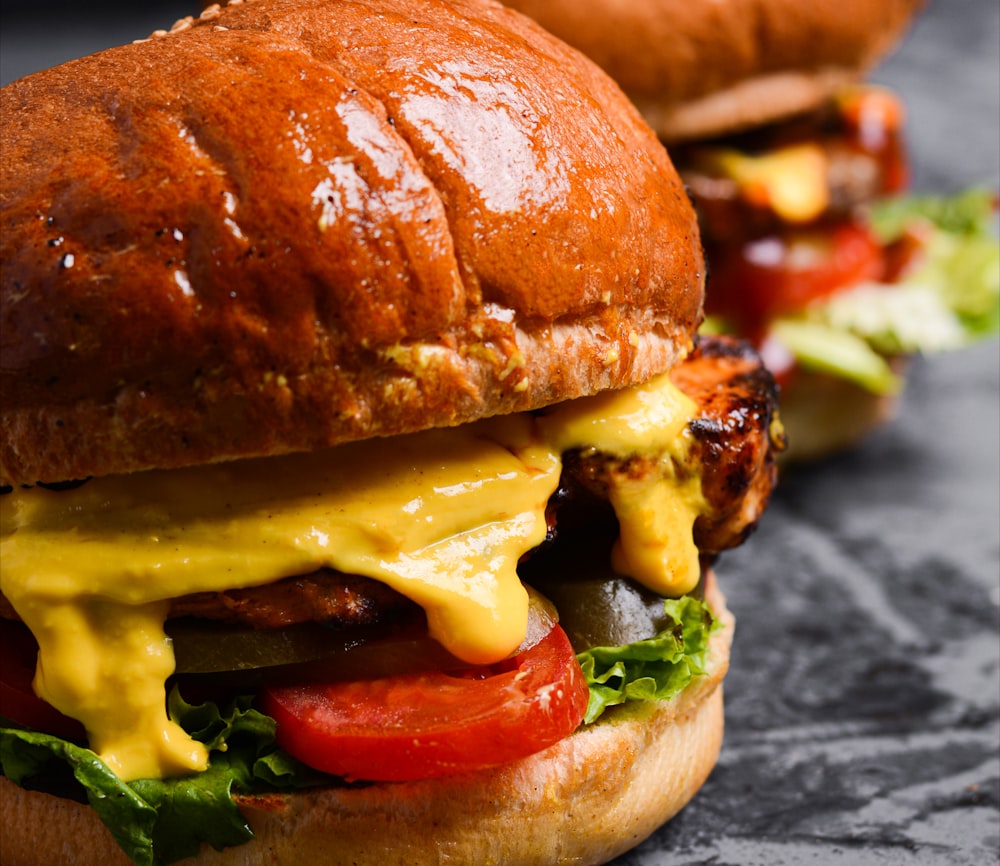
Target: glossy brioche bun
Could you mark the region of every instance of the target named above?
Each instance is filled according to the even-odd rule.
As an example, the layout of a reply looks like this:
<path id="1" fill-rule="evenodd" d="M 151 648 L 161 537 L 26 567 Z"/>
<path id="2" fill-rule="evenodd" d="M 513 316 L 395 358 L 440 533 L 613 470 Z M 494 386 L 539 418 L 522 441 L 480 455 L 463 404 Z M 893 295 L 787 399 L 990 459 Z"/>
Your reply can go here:
<path id="1" fill-rule="evenodd" d="M 723 737 L 722 679 L 727 671 L 734 621 L 710 571 L 705 580 L 705 597 L 723 627 L 711 636 L 707 674 L 671 701 L 631 704 L 609 710 L 602 718 L 539 754 L 491 771 L 405 783 L 389 783 L 242 799 L 241 806 L 257 837 L 252 842 L 218 852 L 204 845 L 198 858 L 179 862 L 213 866 L 301 866 L 429 866 L 446 863 L 503 866 L 597 866 L 638 844 L 683 807 L 700 788 L 716 763 Z M 94 812 L 83 804 L 21 789 L 0 776 L 0 861 L 7 866 L 125 866 L 128 862 Z"/>
<path id="2" fill-rule="evenodd" d="M 4 378 L 0 484 L 30 483 L 320 448 L 349 440 L 462 423 L 484 416 L 523 410 L 644 380 L 669 368 L 687 352 L 701 313 L 704 268 L 693 209 L 663 147 L 614 83 L 592 63 L 519 14 L 489 0 L 248 0 L 181 21 L 171 31 L 18 80 L 2 89 L 0 253 L 3 267 L 0 357 Z"/>
<path id="3" fill-rule="evenodd" d="M 615 78 L 664 141 L 700 139 L 743 129 L 816 107 L 845 85 L 860 78 L 895 45 L 911 17 L 927 0 L 691 0 L 508 0 L 508 4 L 537 20 L 551 32 L 583 51 Z"/>

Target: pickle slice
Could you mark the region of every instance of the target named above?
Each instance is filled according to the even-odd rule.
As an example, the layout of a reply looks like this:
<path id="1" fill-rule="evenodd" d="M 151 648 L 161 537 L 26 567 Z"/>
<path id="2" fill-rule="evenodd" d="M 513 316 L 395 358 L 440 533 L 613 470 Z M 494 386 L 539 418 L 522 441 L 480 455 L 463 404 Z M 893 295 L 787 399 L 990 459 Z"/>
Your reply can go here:
<path id="1" fill-rule="evenodd" d="M 349 628 L 329 628 L 317 623 L 304 623 L 273 629 L 258 629 L 187 618 L 168 621 L 165 628 L 173 643 L 176 674 L 189 674 L 250 671 L 273 667 L 342 660 L 340 677 L 355 678 L 385 675 L 403 670 L 468 668 L 468 664 L 447 652 L 438 642 L 429 637 L 423 619 L 399 625 Z M 529 601 L 528 625 L 525 639 L 513 655 L 532 647 L 545 637 L 558 620 L 555 606 L 537 591 L 528 587 Z"/>
<path id="2" fill-rule="evenodd" d="M 560 623 L 577 653 L 599 646 L 619 646 L 652 637 L 673 622 L 665 615 L 663 599 L 635 582 L 621 577 L 585 579 L 545 584 L 544 591 L 555 604 L 560 614 Z"/>

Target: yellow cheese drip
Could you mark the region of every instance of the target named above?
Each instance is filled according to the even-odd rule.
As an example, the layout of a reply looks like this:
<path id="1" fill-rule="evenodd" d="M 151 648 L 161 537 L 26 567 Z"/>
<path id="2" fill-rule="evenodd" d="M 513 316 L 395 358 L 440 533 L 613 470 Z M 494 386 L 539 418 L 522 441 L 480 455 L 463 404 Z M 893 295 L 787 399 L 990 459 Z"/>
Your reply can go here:
<path id="1" fill-rule="evenodd" d="M 792 222 L 807 222 L 821 215 L 829 204 L 828 160 L 823 150 L 815 143 L 789 146 L 757 156 L 750 156 L 737 151 L 721 149 L 714 154 L 721 168 L 740 185 L 746 197 L 757 204 L 771 207 L 780 216 Z"/>
<path id="2" fill-rule="evenodd" d="M 693 408 L 664 377 L 651 385 L 564 404 L 541 420 L 526 414 L 449 429 L 351 444 L 321 452 L 93 479 L 75 490 L 55 492 L 36 487 L 0 497 L 0 588 L 37 638 L 40 650 L 35 689 L 46 701 L 85 724 L 92 747 L 125 780 L 201 770 L 208 761 L 204 749 L 165 717 L 164 681 L 173 671 L 172 648 L 162 629 L 170 599 L 190 593 L 253 586 L 326 567 L 381 580 L 424 607 L 432 635 L 456 656 L 474 663 L 490 663 L 508 655 L 524 639 L 528 600 L 515 570 L 520 557 L 545 539 L 545 507 L 560 478 L 562 450 L 586 446 L 622 456 L 641 454 L 655 461 L 661 470 L 636 483 L 623 479 L 612 485 L 612 500 L 623 526 L 619 567 L 663 594 L 685 592 L 697 579 L 697 556 L 690 529 L 699 507 L 697 471 L 686 482 L 674 477 L 673 466 L 685 460 L 684 430 Z"/>
<path id="3" fill-rule="evenodd" d="M 562 452 L 576 448 L 592 448 L 611 455 L 638 456 L 649 464 L 630 474 L 626 468 L 608 473 L 609 498 L 619 520 L 620 535 L 613 552 L 614 570 L 632 577 L 660 595 L 679 596 L 694 589 L 700 577 L 698 551 L 692 536 L 693 522 L 706 507 L 698 467 L 691 467 L 687 454 L 691 437 L 687 424 L 697 407 L 664 376 L 644 385 L 561 404 L 543 418 L 542 425 L 554 446 Z"/>

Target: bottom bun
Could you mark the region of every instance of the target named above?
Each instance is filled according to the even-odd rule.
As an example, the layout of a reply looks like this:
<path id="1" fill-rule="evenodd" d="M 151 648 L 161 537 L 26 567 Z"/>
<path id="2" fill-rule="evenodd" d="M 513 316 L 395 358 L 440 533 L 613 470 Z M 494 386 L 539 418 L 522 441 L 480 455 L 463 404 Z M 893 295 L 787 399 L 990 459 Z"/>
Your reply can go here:
<path id="1" fill-rule="evenodd" d="M 464 864 L 518 866 L 597 866 L 637 845 L 682 808 L 700 788 L 716 763 L 723 737 L 722 681 L 728 666 L 733 621 L 710 573 L 706 581 L 706 599 L 723 625 L 711 638 L 708 672 L 672 701 L 628 704 L 608 711 L 600 720 L 538 754 L 495 770 L 414 782 L 377 784 L 242 798 L 238 801 L 257 837 L 251 842 L 219 852 L 207 847 L 188 864 L 307 864 L 311 866 L 419 866 L 423 864 Z M 94 812 L 84 805 L 19 788 L 0 777 L 0 862 L 8 866 L 49 866 L 53 864 L 128 864 L 127 860 Z"/>
<path id="2" fill-rule="evenodd" d="M 668 144 L 732 134 L 816 109 L 837 93 L 859 80 L 857 69 L 831 67 L 817 70 L 802 71 L 790 70 L 758 75 L 735 83 L 731 86 L 684 102 L 666 102 L 634 93 L 627 94 L 656 133 Z"/>
<path id="3" fill-rule="evenodd" d="M 780 417 L 787 436 L 787 446 L 778 459 L 780 464 L 801 463 L 819 460 L 850 448 L 872 431 L 893 418 L 899 406 L 899 394 L 879 395 L 843 378 L 819 372 L 797 369 L 789 384 L 782 386 L 780 401 Z M 890 360 L 894 372 L 901 377 L 905 374 L 909 358 L 899 357 Z"/>

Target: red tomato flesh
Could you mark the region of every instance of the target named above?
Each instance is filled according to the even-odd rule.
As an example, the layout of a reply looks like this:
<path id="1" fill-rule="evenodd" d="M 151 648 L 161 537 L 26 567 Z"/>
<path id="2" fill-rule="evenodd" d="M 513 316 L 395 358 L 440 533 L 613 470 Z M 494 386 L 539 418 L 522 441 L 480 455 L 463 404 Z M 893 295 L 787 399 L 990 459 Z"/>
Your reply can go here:
<path id="1" fill-rule="evenodd" d="M 565 633 L 556 625 L 544 639 L 522 654 L 496 665 L 459 672 L 434 671 L 357 681 L 317 683 L 262 690 L 262 710 L 277 720 L 277 742 L 290 754 L 314 768 L 353 780 L 403 781 L 446 775 L 504 764 L 538 752 L 572 733 L 581 724 L 588 701 L 588 688 Z"/>
<path id="2" fill-rule="evenodd" d="M 712 259 L 712 268 L 706 290 L 706 303 L 708 310 L 734 323 L 744 335 L 757 340 L 765 330 L 767 322 L 776 317 L 801 311 L 812 301 L 823 298 L 867 280 L 877 280 L 882 276 L 885 266 L 882 248 L 866 226 L 853 223 L 843 223 L 835 226 L 791 230 L 783 234 L 754 239 L 737 248 L 720 249 Z"/>
<path id="3" fill-rule="evenodd" d="M 84 728 L 78 721 L 64 715 L 35 694 L 32 683 L 34 677 L 38 650 L 34 637 L 22 623 L 13 621 L 0 621 L 0 714 L 10 720 L 31 729 L 70 739 L 81 739 L 85 737 Z"/>

